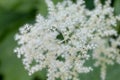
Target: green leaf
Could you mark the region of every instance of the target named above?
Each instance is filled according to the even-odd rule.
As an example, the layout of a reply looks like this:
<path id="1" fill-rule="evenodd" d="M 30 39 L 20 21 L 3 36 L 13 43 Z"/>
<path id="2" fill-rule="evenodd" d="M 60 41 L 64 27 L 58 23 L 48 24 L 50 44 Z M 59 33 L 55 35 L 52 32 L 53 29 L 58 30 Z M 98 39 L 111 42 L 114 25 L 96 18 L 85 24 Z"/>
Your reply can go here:
<path id="1" fill-rule="evenodd" d="M 29 22 L 34 19 L 35 15 L 35 11 L 34 13 L 32 12 L 24 14 L 20 13 L 13 12 L 7 11 L 2 11 L 4 12 L 0 12 L 0 44 L 2 42 L 7 35 L 8 34 L 13 31 L 17 29 L 17 31 L 19 27 L 28 22 Z"/>
<path id="2" fill-rule="evenodd" d="M 118 15 L 120 15 L 120 0 L 115 0 L 114 6 L 115 10 L 115 14 Z"/>
<path id="3" fill-rule="evenodd" d="M 29 12 L 34 8 L 35 10 L 36 5 L 38 2 L 38 0 L 30 0 L 32 1 L 28 0 L 0 0 L 0 8 L 1 8 L 8 11 L 13 11 L 25 13 Z"/>

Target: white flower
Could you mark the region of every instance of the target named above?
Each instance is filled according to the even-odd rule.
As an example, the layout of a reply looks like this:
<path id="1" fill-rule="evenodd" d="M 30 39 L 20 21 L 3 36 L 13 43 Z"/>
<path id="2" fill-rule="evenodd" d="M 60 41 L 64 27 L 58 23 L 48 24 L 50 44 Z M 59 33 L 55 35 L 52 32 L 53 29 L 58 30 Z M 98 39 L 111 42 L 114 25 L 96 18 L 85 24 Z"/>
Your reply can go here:
<path id="1" fill-rule="evenodd" d="M 36 22 L 32 25 L 28 24 L 20 28 L 19 32 L 15 37 L 15 41 L 16 39 L 18 43 L 18 47 L 15 50 L 19 58 L 22 58 L 24 66 L 28 70 L 30 75 L 36 72 L 45 68 L 48 70 L 47 76 L 47 80 L 56 80 L 54 79 L 59 78 L 62 80 L 78 80 L 79 73 L 87 73 L 91 71 L 93 71 L 92 70 L 91 66 L 85 66 L 86 60 L 89 60 L 89 56 L 96 60 L 95 65 L 96 66 L 101 66 L 101 76 L 102 80 L 105 80 L 107 64 L 113 65 L 116 62 L 120 64 L 120 55 L 118 55 L 119 48 L 118 50 L 116 47 L 119 43 L 120 45 L 120 38 L 119 37 L 117 41 L 110 38 L 113 35 L 117 36 L 118 35 L 114 28 L 116 25 L 118 19 L 119 21 L 119 16 L 114 16 L 113 13 L 114 9 L 110 7 L 110 0 L 107 0 L 105 5 L 101 5 L 100 0 L 95 0 L 95 9 L 91 10 L 86 9 L 84 2 L 84 0 L 79 0 L 75 3 L 69 0 L 66 0 L 56 5 L 50 0 L 46 0 L 46 2 L 48 6 L 48 15 L 46 18 L 39 14 L 36 19 Z M 93 51 L 92 56 L 88 53 L 88 49 Z M 111 45 L 108 44 L 110 40 L 111 40 Z M 116 43 L 115 45 L 114 42 L 116 42 Z M 103 56 L 100 55 L 103 54 Z"/>

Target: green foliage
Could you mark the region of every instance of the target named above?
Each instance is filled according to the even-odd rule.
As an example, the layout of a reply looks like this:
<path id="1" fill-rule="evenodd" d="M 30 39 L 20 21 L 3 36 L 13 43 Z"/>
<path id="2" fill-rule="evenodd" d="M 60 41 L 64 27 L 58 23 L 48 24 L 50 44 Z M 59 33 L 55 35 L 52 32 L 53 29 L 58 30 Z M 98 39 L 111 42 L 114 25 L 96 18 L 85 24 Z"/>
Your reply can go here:
<path id="1" fill-rule="evenodd" d="M 116 0 L 114 4 L 115 9 L 115 13 L 116 15 L 120 14 L 120 0 Z"/>
<path id="2" fill-rule="evenodd" d="M 13 52 L 14 47 L 15 49 L 16 43 L 14 40 L 14 36 L 17 31 L 18 33 L 18 28 L 26 23 L 30 23 L 34 22 L 36 13 L 37 14 L 40 13 L 45 16 L 46 14 L 47 16 L 47 7 L 44 1 L 45 0 L 0 0 L 0 80 L 46 80 L 46 76 L 45 75 L 46 71 L 44 70 L 35 74 L 32 76 L 28 76 L 27 71 L 25 70 L 21 60 L 17 58 L 15 54 Z M 112 68 L 111 65 L 108 69 L 107 80 L 120 80 L 120 75 L 119 77 L 120 71 L 120 65 L 114 65 Z M 100 80 L 99 75 L 99 70 L 97 67 L 94 71 L 89 74 L 82 75 L 80 76 L 82 80 Z M 120 14 L 120 0 L 114 0 L 115 15 L 116 14 Z M 89 1 L 85 0 L 88 2 L 86 4 L 89 9 L 91 9 L 95 6 L 92 5 L 93 1 L 92 3 L 93 0 Z M 61 0 L 54 0 L 55 4 L 56 3 L 59 1 L 63 1 Z M 120 31 L 120 26 L 118 26 L 117 30 Z"/>
<path id="3" fill-rule="evenodd" d="M 38 0 L 30 0 L 32 1 L 28 0 L 0 0 L 0 7 L 4 9 L 4 10 L 8 10 L 13 11 L 25 13 L 30 11 L 31 10 L 36 7 L 36 5 L 38 2 Z"/>

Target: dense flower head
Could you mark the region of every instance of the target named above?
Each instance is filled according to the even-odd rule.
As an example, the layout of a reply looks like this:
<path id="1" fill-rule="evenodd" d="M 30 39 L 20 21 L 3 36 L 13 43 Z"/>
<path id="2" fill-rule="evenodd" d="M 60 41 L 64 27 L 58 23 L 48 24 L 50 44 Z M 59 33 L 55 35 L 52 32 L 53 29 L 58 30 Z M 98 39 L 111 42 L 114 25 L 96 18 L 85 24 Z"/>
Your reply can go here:
<path id="1" fill-rule="evenodd" d="M 117 21 L 120 20 L 120 16 L 114 16 L 113 12 L 114 10 L 110 5 L 110 0 L 106 0 L 106 2 L 103 6 L 100 2 L 100 0 L 94 0 L 95 6 L 94 10 L 90 10 L 86 8 L 84 0 L 79 0 L 75 3 L 69 0 L 65 0 L 62 2 L 55 5 L 54 4 L 51 0 L 46 0 L 46 2 L 48 6 L 48 16 L 44 17 L 40 14 L 36 16 L 36 21 L 33 25 L 27 24 L 19 29 L 19 33 L 15 35 L 15 41 L 16 39 L 18 43 L 18 47 L 14 50 L 19 58 L 22 58 L 25 69 L 28 70 L 30 75 L 45 68 L 48 70 L 47 76 L 47 80 L 54 80 L 58 78 L 62 80 L 79 80 L 79 77 L 78 79 L 80 73 L 87 73 L 93 70 L 94 69 L 90 66 L 85 66 L 86 61 L 91 57 L 97 61 L 93 63 L 97 68 L 97 66 L 101 66 L 101 80 L 106 80 L 105 79 L 107 64 L 113 65 L 115 62 L 120 64 L 120 60 L 119 49 L 116 47 L 120 45 L 120 37 L 116 38 L 118 39 L 114 39 L 110 36 L 119 36 L 114 28 L 116 25 L 117 27 Z M 90 49 L 92 52 L 92 57 L 89 53 Z"/>

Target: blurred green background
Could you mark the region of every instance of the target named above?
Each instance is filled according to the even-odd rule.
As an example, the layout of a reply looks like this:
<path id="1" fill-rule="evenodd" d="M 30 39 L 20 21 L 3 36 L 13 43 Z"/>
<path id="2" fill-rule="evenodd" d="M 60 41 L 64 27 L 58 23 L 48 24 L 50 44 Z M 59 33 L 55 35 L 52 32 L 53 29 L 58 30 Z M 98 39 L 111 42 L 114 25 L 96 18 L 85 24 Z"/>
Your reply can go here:
<path id="1" fill-rule="evenodd" d="M 17 45 L 15 41 L 14 40 L 14 36 L 16 32 L 17 34 L 19 27 L 20 27 L 26 23 L 34 23 L 36 14 L 40 13 L 44 16 L 48 15 L 47 14 L 47 7 L 44 0 L 0 0 L 0 80 L 46 80 L 46 76 L 45 75 L 46 71 L 44 70 L 40 72 L 33 74 L 35 75 L 29 76 L 28 75 L 26 70 L 25 70 L 21 60 L 17 58 L 16 54 L 13 53 L 13 50 L 16 46 Z M 116 63 L 116 65 L 108 67 L 107 74 L 107 79 L 105 80 L 120 80 L 120 65 L 117 65 Z M 81 77 L 81 80 L 100 80 L 100 77 L 99 68 L 95 68 L 95 70 L 94 71 L 89 73 L 90 74 L 83 74 L 79 77 Z M 112 2 L 111 7 L 112 5 L 115 9 L 115 15 L 116 15 L 120 14 L 120 0 L 112 0 Z M 93 2 L 93 0 L 86 0 L 86 5 L 88 9 L 92 9 L 94 7 Z M 120 22 L 118 22 L 118 26 L 116 29 L 120 34 Z M 61 1 L 63 0 L 52 0 L 56 3 Z M 102 0 L 103 4 L 105 0 Z M 74 0 L 73 0 L 74 2 L 76 1 Z"/>

